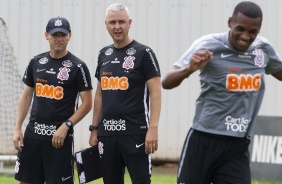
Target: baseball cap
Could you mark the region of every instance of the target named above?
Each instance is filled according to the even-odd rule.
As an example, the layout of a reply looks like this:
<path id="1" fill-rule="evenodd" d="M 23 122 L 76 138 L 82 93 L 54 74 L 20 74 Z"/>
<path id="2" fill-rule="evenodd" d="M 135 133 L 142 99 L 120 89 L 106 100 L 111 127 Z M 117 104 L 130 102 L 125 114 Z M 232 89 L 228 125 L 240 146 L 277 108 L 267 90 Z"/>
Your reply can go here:
<path id="1" fill-rule="evenodd" d="M 57 32 L 63 32 L 61 33 L 67 34 L 71 32 L 70 24 L 69 23 L 67 19 L 62 17 L 53 17 L 55 18 L 51 18 L 48 22 L 46 28 L 46 32 L 47 32 L 52 35 L 53 34 Z"/>

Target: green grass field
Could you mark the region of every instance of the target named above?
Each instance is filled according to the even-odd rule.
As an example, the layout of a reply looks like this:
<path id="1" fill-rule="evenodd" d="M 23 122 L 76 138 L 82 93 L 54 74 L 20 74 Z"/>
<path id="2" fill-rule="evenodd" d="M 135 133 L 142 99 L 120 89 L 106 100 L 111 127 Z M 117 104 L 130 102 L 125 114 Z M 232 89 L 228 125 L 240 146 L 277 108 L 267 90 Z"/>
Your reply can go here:
<path id="1" fill-rule="evenodd" d="M 176 175 L 174 174 L 154 174 L 154 172 L 151 178 L 152 182 L 152 184 L 175 184 L 176 182 Z M 13 176 L 4 175 L 0 175 L 0 184 L 15 184 L 19 183 L 15 180 L 14 180 Z M 282 184 L 282 182 L 268 181 L 253 181 L 252 184 Z M 131 182 L 128 173 L 126 173 L 125 176 L 125 184 L 131 184 Z M 102 178 L 89 183 L 90 184 L 103 184 Z M 75 173 L 75 184 L 79 184 L 77 176 L 77 173 Z"/>
<path id="2" fill-rule="evenodd" d="M 169 175 L 165 174 L 167 175 L 157 174 L 153 174 L 151 178 L 152 182 L 152 184 L 174 184 L 176 181 L 176 176 L 171 174 Z M 15 180 L 14 180 L 13 176 L 1 175 L 0 176 L 0 184 L 15 184 L 19 183 Z M 126 173 L 125 176 L 125 184 L 131 184 L 131 182 L 128 173 Z M 103 183 L 102 179 L 99 179 L 92 182 L 89 182 L 89 184 L 103 184 Z M 77 176 L 77 173 L 75 173 L 75 184 L 79 184 Z"/>
<path id="3" fill-rule="evenodd" d="M 158 165 L 153 165 L 151 181 L 152 184 L 175 184 L 176 182 L 177 164 L 173 163 L 166 163 L 168 164 Z M 18 184 L 18 183 L 14 178 L 14 176 L 0 174 L 0 184 Z M 282 184 L 282 182 L 272 181 L 252 181 L 252 184 Z M 131 181 L 128 173 L 126 170 L 125 179 L 125 184 L 131 184 Z M 89 184 L 103 184 L 103 179 L 99 179 L 92 182 L 89 182 Z M 78 177 L 77 173 L 75 168 L 75 184 L 79 184 Z M 9 164 L 9 166 L 5 169 L 8 169 L 13 172 L 13 164 Z"/>

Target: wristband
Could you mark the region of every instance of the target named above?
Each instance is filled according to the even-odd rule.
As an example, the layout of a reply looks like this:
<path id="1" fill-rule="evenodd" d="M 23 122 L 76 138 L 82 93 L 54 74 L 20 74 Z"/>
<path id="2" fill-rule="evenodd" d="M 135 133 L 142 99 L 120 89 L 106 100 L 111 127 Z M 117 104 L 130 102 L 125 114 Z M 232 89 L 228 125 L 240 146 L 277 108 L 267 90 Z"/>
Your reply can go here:
<path id="1" fill-rule="evenodd" d="M 90 125 L 89 127 L 89 131 L 96 130 L 98 130 L 98 127 L 93 125 Z"/>
<path id="2" fill-rule="evenodd" d="M 73 123 L 69 120 L 66 120 L 65 123 L 69 128 L 72 128 L 73 127 Z"/>

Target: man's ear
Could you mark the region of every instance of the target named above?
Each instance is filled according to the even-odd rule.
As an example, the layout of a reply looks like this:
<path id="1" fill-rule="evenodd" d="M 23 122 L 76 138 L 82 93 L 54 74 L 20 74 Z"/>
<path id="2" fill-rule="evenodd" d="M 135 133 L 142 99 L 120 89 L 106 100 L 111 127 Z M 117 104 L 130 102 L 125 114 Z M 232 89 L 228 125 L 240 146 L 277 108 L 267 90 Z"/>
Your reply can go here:
<path id="1" fill-rule="evenodd" d="M 229 17 L 228 22 L 228 27 L 231 28 L 232 21 L 232 17 Z"/>
<path id="2" fill-rule="evenodd" d="M 48 34 L 49 33 L 45 32 L 45 39 L 48 40 Z"/>

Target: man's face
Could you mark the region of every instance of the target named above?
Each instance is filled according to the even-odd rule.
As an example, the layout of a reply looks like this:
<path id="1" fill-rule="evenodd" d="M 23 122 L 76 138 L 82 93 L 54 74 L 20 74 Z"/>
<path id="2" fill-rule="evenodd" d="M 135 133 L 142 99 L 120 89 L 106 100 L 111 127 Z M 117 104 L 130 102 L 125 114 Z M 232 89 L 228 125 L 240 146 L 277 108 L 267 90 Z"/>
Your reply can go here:
<path id="1" fill-rule="evenodd" d="M 130 19 L 129 18 L 125 10 L 119 11 L 115 11 L 109 10 L 105 21 L 106 27 L 108 31 L 115 43 L 121 44 L 121 43 L 125 42 L 128 37 L 128 34 L 132 20 Z"/>
<path id="2" fill-rule="evenodd" d="M 51 35 L 47 33 L 46 34 L 46 38 L 49 42 L 50 46 L 50 49 L 56 53 L 65 51 L 68 43 L 69 42 L 71 37 L 71 33 L 67 34 L 67 35 L 61 32 L 57 32 L 52 35 Z"/>
<path id="3" fill-rule="evenodd" d="M 251 18 L 239 12 L 236 17 L 230 17 L 228 21 L 228 25 L 230 29 L 229 41 L 232 48 L 238 51 L 243 52 L 247 51 L 247 50 L 251 43 L 255 40 L 257 36 L 260 31 L 261 23 L 261 18 Z"/>

